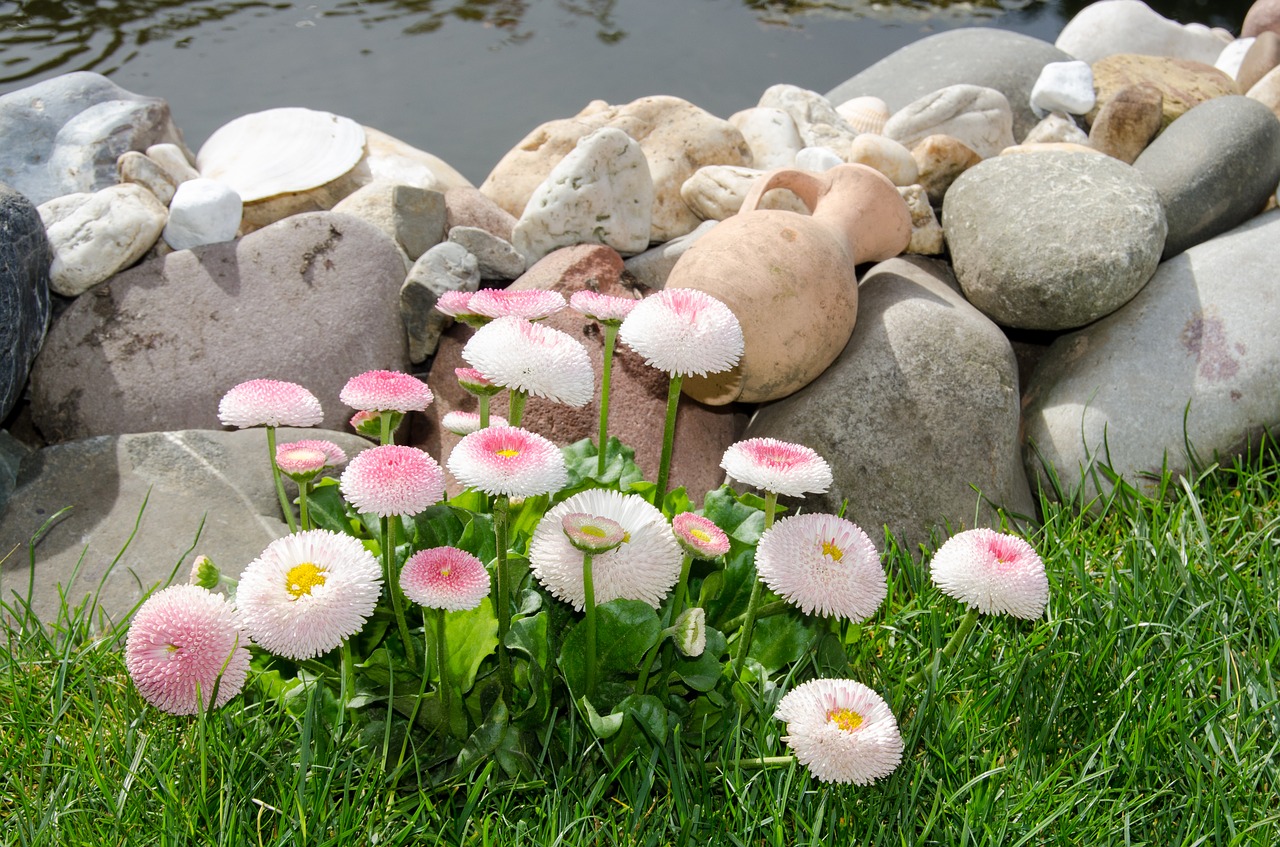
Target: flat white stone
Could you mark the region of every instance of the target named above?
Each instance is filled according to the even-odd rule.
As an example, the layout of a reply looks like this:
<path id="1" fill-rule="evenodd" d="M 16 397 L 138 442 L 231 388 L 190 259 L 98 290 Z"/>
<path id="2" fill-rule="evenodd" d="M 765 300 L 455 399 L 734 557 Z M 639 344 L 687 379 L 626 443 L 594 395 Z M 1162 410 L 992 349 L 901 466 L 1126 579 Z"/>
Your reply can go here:
<path id="1" fill-rule="evenodd" d="M 122 183 L 91 194 L 74 194 L 52 199 L 38 208 L 55 256 L 50 268 L 50 287 L 61 296 L 75 297 L 140 259 L 157 240 L 166 223 L 167 211 L 153 193 L 138 184 Z"/>
<path id="2" fill-rule="evenodd" d="M 1182 24 L 1164 17 L 1139 0 L 1102 0 L 1088 5 L 1065 25 L 1055 43 L 1057 48 L 1080 60 L 1091 63 L 1112 54 L 1131 53 L 1187 59 L 1213 65 L 1230 38 L 1217 31 Z"/>
<path id="3" fill-rule="evenodd" d="M 1088 113 L 1094 106 L 1096 101 L 1092 70 L 1088 63 L 1081 61 L 1047 63 L 1044 67 L 1032 88 L 1030 104 L 1037 117 L 1043 118 L 1046 114 L 1053 112 L 1081 115 Z"/>
<path id="4" fill-rule="evenodd" d="M 234 240 L 242 220 L 243 204 L 235 190 L 213 179 L 199 178 L 183 182 L 178 188 L 169 207 L 169 219 L 163 231 L 164 241 L 176 250 L 188 249 L 202 245 Z"/>
<path id="5" fill-rule="evenodd" d="M 778 108 L 788 113 L 794 121 L 801 139 L 806 147 L 823 146 L 842 156 L 858 133 L 836 110 L 834 106 L 821 94 L 789 84 L 778 84 L 766 89 L 757 106 L 763 108 Z"/>
<path id="6" fill-rule="evenodd" d="M 753 158 L 753 165 L 756 169 L 769 170 L 794 165 L 796 153 L 805 146 L 790 114 L 779 108 L 755 107 L 737 112 L 729 118 L 729 122 L 739 130 L 750 148 Z"/>
<path id="7" fill-rule="evenodd" d="M 160 143 L 148 147 L 145 152 L 147 156 L 163 168 L 179 183 L 186 180 L 197 178 L 200 174 L 188 159 L 181 147 L 172 143 Z"/>
<path id="8" fill-rule="evenodd" d="M 1238 74 L 1242 63 L 1248 51 L 1255 41 L 1256 37 L 1236 38 L 1225 46 L 1215 61 L 1214 66 L 1234 79 L 1238 79 Z"/>
<path id="9" fill-rule="evenodd" d="M 845 159 L 827 147 L 818 146 L 804 147 L 796 155 L 795 165 L 798 169 L 814 172 L 824 172 L 840 164 L 845 164 Z"/>
<path id="10" fill-rule="evenodd" d="M 959 140 L 985 159 L 999 154 L 1001 150 L 1015 143 L 1012 131 L 1013 119 L 1009 102 L 1003 93 L 995 89 L 974 85 L 958 84 L 945 87 L 918 99 L 894 114 L 885 126 L 884 135 L 898 141 L 910 149 L 930 135 L 949 135 Z"/>

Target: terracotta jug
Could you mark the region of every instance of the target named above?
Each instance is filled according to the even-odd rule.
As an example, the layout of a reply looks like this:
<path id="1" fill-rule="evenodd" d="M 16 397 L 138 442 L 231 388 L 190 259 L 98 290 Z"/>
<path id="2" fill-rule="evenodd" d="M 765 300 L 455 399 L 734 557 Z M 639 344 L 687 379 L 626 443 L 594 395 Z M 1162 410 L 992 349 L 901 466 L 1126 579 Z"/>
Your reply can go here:
<path id="1" fill-rule="evenodd" d="M 842 164 L 822 174 L 787 168 L 762 174 L 746 197 L 739 213 L 716 225 L 685 252 L 672 270 L 665 287 L 700 289 L 723 301 L 742 324 L 745 346 L 740 363 L 732 371 L 684 379 L 683 392 L 701 402 L 719 406 L 735 401 L 758 403 L 785 397 L 812 381 L 836 358 L 852 335 L 857 309 L 856 265 L 890 258 L 904 251 L 911 237 L 910 212 L 891 180 L 866 165 Z M 788 188 L 812 210 L 811 216 L 780 210 L 764 210 L 756 208 L 767 190 Z"/>

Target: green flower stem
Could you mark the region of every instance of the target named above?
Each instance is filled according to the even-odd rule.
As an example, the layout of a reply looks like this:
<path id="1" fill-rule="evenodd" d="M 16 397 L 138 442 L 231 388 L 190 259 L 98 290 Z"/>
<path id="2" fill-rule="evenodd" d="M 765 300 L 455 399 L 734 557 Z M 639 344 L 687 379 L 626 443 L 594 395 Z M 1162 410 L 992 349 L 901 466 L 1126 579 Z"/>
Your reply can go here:
<path id="1" fill-rule="evenodd" d="M 528 398 L 528 393 L 514 389 L 510 389 L 508 418 L 510 427 L 518 427 L 521 423 L 526 402 Z"/>
<path id="2" fill-rule="evenodd" d="M 738 651 L 733 668 L 732 679 L 738 679 L 745 662 L 751 643 L 756 618 L 758 614 L 762 583 L 757 574 L 752 588 L 745 619 L 742 625 L 738 646 Z M 763 531 L 767 531 L 773 524 L 777 501 L 777 493 L 766 491 L 764 516 L 764 527 Z"/>
<path id="3" fill-rule="evenodd" d="M 343 717 L 348 712 L 348 704 L 355 690 L 354 673 L 354 665 L 349 637 L 341 645 L 340 709 L 338 721 L 341 728 Z"/>
<path id="4" fill-rule="evenodd" d="M 980 614 L 976 608 L 970 608 L 956 631 L 939 653 L 935 656 L 935 660 L 908 678 L 907 684 L 914 686 L 923 682 L 927 669 L 935 664 L 940 664 L 942 660 L 949 661 L 954 658 L 960 647 L 975 627 Z"/>
<path id="5" fill-rule="evenodd" d="M 732 760 L 725 762 L 710 761 L 703 764 L 707 771 L 723 771 L 728 767 L 733 766 L 743 769 L 761 769 L 774 766 L 792 764 L 797 760 L 791 755 L 781 756 L 763 757 Z"/>
<path id="6" fill-rule="evenodd" d="M 396 525 L 399 521 L 398 516 L 380 518 L 382 534 L 384 579 L 390 596 L 399 634 L 405 650 L 407 659 L 411 665 L 414 661 L 414 650 L 404 614 L 402 592 L 399 583 L 399 570 L 395 563 Z"/>
<path id="7" fill-rule="evenodd" d="M 509 590 L 507 568 L 507 536 L 509 516 L 509 499 L 507 495 L 500 494 L 495 496 L 493 506 L 493 515 L 497 553 L 494 607 L 497 615 L 499 634 L 498 652 L 500 677 L 504 701 L 510 711 L 514 680 L 511 662 L 506 643 L 510 622 Z"/>
<path id="8" fill-rule="evenodd" d="M 597 477 L 603 477 L 606 466 L 606 453 L 612 360 L 620 325 L 613 322 L 604 323 L 604 340 L 599 424 L 598 439 Z"/>
<path id="9" fill-rule="evenodd" d="M 275 426 L 266 426 L 269 457 L 275 485 L 282 510 L 291 533 L 297 532 L 297 525 L 294 518 L 292 508 L 286 495 L 281 473 L 275 459 L 276 449 L 276 437 Z"/>
<path id="10" fill-rule="evenodd" d="M 300 526 L 303 531 L 311 529 L 308 512 L 308 503 L 309 483 L 305 481 L 298 482 L 299 490 L 299 500 Z"/>
<path id="11" fill-rule="evenodd" d="M 672 455 L 677 412 L 683 376 L 676 374 L 671 376 L 669 387 L 667 408 L 662 450 L 655 494 L 654 506 L 661 509 L 666 492 Z"/>
<path id="12" fill-rule="evenodd" d="M 446 634 L 445 609 L 434 609 L 435 623 L 435 649 L 438 674 L 438 687 L 442 707 L 446 721 L 456 736 L 457 734 L 453 719 L 452 700 L 453 689 L 448 666 L 448 652 Z M 465 740 L 464 736 L 459 740 Z"/>
<path id="13" fill-rule="evenodd" d="M 597 647 L 596 634 L 595 603 L 591 564 L 593 556 L 589 553 L 584 553 L 583 560 L 584 605 L 586 633 L 586 669 L 587 676 L 585 693 L 588 697 L 593 693 L 596 677 Z"/>
<path id="14" fill-rule="evenodd" d="M 380 445 L 387 445 L 392 443 L 393 435 L 391 427 L 391 415 L 386 412 L 379 413 L 380 425 Z"/>
<path id="15" fill-rule="evenodd" d="M 486 394 L 482 394 L 478 396 L 478 404 L 479 422 L 480 428 L 488 428 L 490 416 L 490 395 Z"/>
<path id="16" fill-rule="evenodd" d="M 683 557 L 679 579 L 676 586 L 670 613 L 673 622 L 683 612 L 687 597 L 687 583 L 693 557 L 685 553 Z"/>
<path id="17" fill-rule="evenodd" d="M 784 600 L 779 600 L 763 604 L 758 607 L 755 617 L 755 621 L 785 613 L 794 608 L 791 604 Z M 747 617 L 744 613 L 727 621 L 720 629 L 726 636 L 739 630 L 745 622 Z"/>

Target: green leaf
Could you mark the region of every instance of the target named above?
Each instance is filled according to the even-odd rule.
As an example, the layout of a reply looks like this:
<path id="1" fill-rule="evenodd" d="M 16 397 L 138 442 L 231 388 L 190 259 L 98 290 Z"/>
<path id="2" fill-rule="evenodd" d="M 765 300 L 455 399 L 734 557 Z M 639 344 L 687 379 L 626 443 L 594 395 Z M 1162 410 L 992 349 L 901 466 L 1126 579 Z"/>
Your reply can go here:
<path id="1" fill-rule="evenodd" d="M 462 547 L 459 543 L 467 526 L 468 513 L 444 504 L 436 504 L 412 517 L 413 531 L 413 547 L 419 550 L 447 546 Z"/>
<path id="2" fill-rule="evenodd" d="M 593 733 L 600 739 L 608 739 L 618 732 L 626 716 L 620 712 L 613 712 L 603 717 L 598 714 L 587 697 L 583 696 L 577 701 L 579 706 L 582 710 Z"/>
<path id="3" fill-rule="evenodd" d="M 499 698 L 491 708 L 484 721 L 468 738 L 457 758 L 457 763 L 460 773 L 467 773 L 493 754 L 499 747 L 509 729 L 509 715 L 504 702 Z"/>
<path id="4" fill-rule="evenodd" d="M 745 612 L 748 605 L 752 588 L 757 578 L 754 562 L 755 547 L 739 547 L 735 546 L 728 556 L 721 576 L 719 588 L 714 598 L 704 598 L 701 602 L 707 613 L 708 624 L 718 626 Z"/>
<path id="5" fill-rule="evenodd" d="M 695 659 L 678 658 L 672 665 L 672 672 L 691 689 L 701 692 L 707 692 L 714 688 L 722 673 L 721 657 L 727 652 L 727 641 L 724 635 L 718 630 L 708 627 L 706 634 L 706 647 L 703 653 Z"/>
<path id="6" fill-rule="evenodd" d="M 316 483 L 310 490 L 308 496 L 308 511 L 309 517 L 316 527 L 360 538 L 362 526 L 354 511 L 350 510 L 340 491 L 337 480 L 326 478 Z"/>
<path id="7" fill-rule="evenodd" d="M 534 615 L 513 620 L 507 635 L 507 647 L 512 652 L 517 692 L 527 692 L 529 697 L 527 705 L 521 713 L 522 719 L 532 715 L 543 721 L 549 713 L 551 692 L 549 670 L 548 615 L 545 610 Z"/>
<path id="8" fill-rule="evenodd" d="M 643 601 L 617 599 L 598 606 L 596 612 L 597 660 L 597 680 L 609 675 L 636 673 L 645 654 L 658 641 L 662 628 L 656 612 Z M 572 691 L 579 693 L 585 691 L 586 677 L 586 629 L 585 620 L 576 624 L 566 636 L 559 655 L 559 662 L 567 683 Z"/>
<path id="9" fill-rule="evenodd" d="M 477 608 L 465 611 L 445 612 L 445 628 L 449 661 L 449 672 L 452 680 L 464 692 L 468 691 L 474 683 L 477 672 L 484 659 L 495 653 L 498 643 L 498 623 L 489 598 L 485 597 Z"/>
<path id="10" fill-rule="evenodd" d="M 748 656 L 756 660 L 771 674 L 786 666 L 798 661 L 813 649 L 818 633 L 818 627 L 815 619 L 791 614 L 781 614 L 757 620 Z"/>
<path id="11" fill-rule="evenodd" d="M 628 491 L 633 483 L 643 480 L 643 474 L 634 461 L 634 450 L 621 442 L 615 437 L 608 437 L 605 450 L 606 460 L 604 474 L 598 475 L 598 450 L 589 437 L 562 448 L 568 473 L 568 482 L 554 498 L 557 503 L 582 490 L 601 487 L 612 488 L 622 491 Z"/>
<path id="12" fill-rule="evenodd" d="M 731 539 L 745 545 L 755 545 L 764 529 L 764 511 L 753 505 L 744 504 L 734 490 L 725 484 L 715 491 L 709 493 L 704 500 L 703 512 L 704 516 L 716 523 Z"/>
<path id="13" fill-rule="evenodd" d="M 649 747 L 663 744 L 666 739 L 669 723 L 668 712 L 656 696 L 635 694 L 625 698 L 615 709 L 615 713 L 621 712 L 627 717 L 613 743 L 615 755 L 638 746 Z"/>

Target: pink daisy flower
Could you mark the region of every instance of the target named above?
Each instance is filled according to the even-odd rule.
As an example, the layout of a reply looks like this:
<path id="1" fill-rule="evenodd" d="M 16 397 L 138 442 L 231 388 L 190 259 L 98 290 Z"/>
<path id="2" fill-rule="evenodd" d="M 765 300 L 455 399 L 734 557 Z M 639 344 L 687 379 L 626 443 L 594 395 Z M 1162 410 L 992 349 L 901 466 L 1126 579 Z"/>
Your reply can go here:
<path id="1" fill-rule="evenodd" d="M 469 302 L 474 292 L 464 291 L 446 291 L 439 296 L 435 305 L 437 310 L 448 316 L 458 318 L 475 314 L 469 307 Z"/>
<path id="2" fill-rule="evenodd" d="M 280 447 L 308 448 L 318 450 L 325 454 L 325 467 L 334 467 L 343 464 L 348 460 L 344 450 L 333 441 L 318 439 L 305 439 L 285 444 Z"/>
<path id="3" fill-rule="evenodd" d="M 708 518 L 689 512 L 684 512 L 677 515 L 672 522 L 672 528 L 677 541 L 687 554 L 696 559 L 715 559 L 727 553 L 730 548 L 730 542 L 723 530 Z"/>
<path id="4" fill-rule="evenodd" d="M 138 691 L 147 702 L 161 710 L 176 715 L 194 714 L 207 706 L 216 686 L 217 696 L 213 706 L 220 707 L 243 688 L 249 665 L 249 637 L 243 630 L 234 608 L 225 598 L 197 585 L 184 584 L 171 586 L 149 597 L 137 611 L 128 631 L 125 650 L 126 668 Z"/>
<path id="5" fill-rule="evenodd" d="M 853 680 L 839 679 L 814 679 L 800 685 L 781 698 L 774 716 L 786 723 L 788 734 L 782 738 L 789 746 L 800 763 L 806 766 L 817 779 L 824 782 L 866 785 L 892 773 L 902 760 L 903 743 L 896 719 L 885 700 L 870 688 Z"/>
<path id="6" fill-rule="evenodd" d="M 344 640 L 360 631 L 376 605 L 381 589 L 381 567 L 357 538 L 324 530 L 310 530 L 276 539 L 242 572 L 235 596 L 245 627 L 256 643 L 272 653 L 297 660 L 313 658 L 340 646 Z"/>
<path id="7" fill-rule="evenodd" d="M 631 312 L 640 301 L 635 299 L 612 296 L 589 290 L 581 290 L 574 293 L 569 300 L 569 307 L 591 319 L 604 323 L 620 324 Z"/>
<path id="8" fill-rule="evenodd" d="M 805 613 L 844 618 L 856 623 L 873 615 L 887 595 L 887 579 L 873 544 L 858 526 L 834 515 L 811 513 L 783 518 L 767 530 L 758 541 L 755 562 L 758 574 L 769 588 Z"/>
<path id="9" fill-rule="evenodd" d="M 454 476 L 465 485 L 492 495 L 505 495 L 511 497 L 530 497 L 558 490 L 567 483 L 568 477 L 563 454 L 555 444 L 543 437 L 522 428 L 490 426 L 462 438 L 450 455 L 447 464 Z"/>
<path id="10" fill-rule="evenodd" d="M 471 296 L 468 305 L 470 311 L 485 317 L 493 319 L 510 316 L 532 321 L 543 319 L 565 308 L 567 304 L 565 298 L 557 292 L 548 290 L 523 290 L 481 289 Z"/>
<path id="11" fill-rule="evenodd" d="M 624 495 L 614 490 L 590 489 L 572 496 L 548 511 L 536 527 L 529 549 L 531 569 L 540 582 L 555 596 L 581 611 L 585 606 L 585 589 L 582 578 L 583 556 L 562 530 L 565 515 L 580 513 L 604 517 L 620 525 L 625 532 L 622 544 L 610 551 L 592 557 L 593 596 L 598 605 L 619 598 L 643 601 L 656 608 L 679 579 L 682 562 L 681 551 L 662 513 L 638 495 Z"/>
<path id="12" fill-rule="evenodd" d="M 504 390 L 502 386 L 495 385 L 476 368 L 455 368 L 455 375 L 460 386 L 469 393 L 478 396 L 492 396 Z"/>
<path id="13" fill-rule="evenodd" d="M 462 351 L 462 358 L 482 373 L 494 384 L 572 406 L 582 406 L 591 401 L 594 391 L 594 373 L 586 350 L 581 343 L 559 330 L 515 317 L 503 317 L 495 320 L 475 332 Z"/>
<path id="14" fill-rule="evenodd" d="M 1028 542 L 1016 536 L 999 533 L 991 529 L 981 528 L 965 531 L 951 537 L 935 553 L 931 562 L 931 578 L 941 591 L 986 614 L 1005 613 L 1023 619 L 1036 619 L 1042 615 L 1048 600 L 1049 585 L 1043 561 Z"/>
<path id="15" fill-rule="evenodd" d="M 386 370 L 372 370 L 351 378 L 340 393 L 340 401 L 355 409 L 366 411 L 395 411 L 403 414 L 412 411 L 423 411 L 433 400 L 433 394 L 427 384 L 412 375 Z"/>
<path id="16" fill-rule="evenodd" d="M 826 493 L 833 481 L 832 472 L 827 462 L 813 450 L 805 446 L 768 438 L 752 438 L 730 445 L 722 459 L 721 466 L 734 480 L 774 493 L 789 496 L 802 496 L 807 493 Z"/>
<path id="17" fill-rule="evenodd" d="M 740 360 L 744 347 L 744 338 L 738 319 L 726 305 L 705 292 L 692 289 L 664 289 L 640 301 L 621 324 L 620 339 L 645 359 L 647 364 L 673 376 L 704 375 L 730 370 Z"/>
<path id="18" fill-rule="evenodd" d="M 406 597 L 423 606 L 451 611 L 462 611 L 477 608 L 490 591 L 490 577 L 483 563 L 473 554 L 454 547 L 438 547 L 420 551 L 409 558 L 401 570 L 400 583 Z"/>
<path id="19" fill-rule="evenodd" d="M 441 426 L 448 431 L 460 436 L 464 436 L 480 430 L 480 414 L 473 412 L 468 412 L 455 410 L 447 413 L 441 418 Z M 490 414 L 489 426 L 508 426 L 508 420 L 502 416 Z"/>
<path id="20" fill-rule="evenodd" d="M 323 420 L 323 414 L 319 401 L 311 392 L 296 383 L 267 379 L 255 379 L 238 384 L 224 395 L 219 404 L 219 418 L 223 425 L 241 428 L 260 426 L 278 427 L 282 426 L 303 427 L 315 426 Z"/>
<path id="21" fill-rule="evenodd" d="M 317 448 L 305 446 L 299 446 L 295 443 L 281 445 L 277 447 L 275 459 L 280 471 L 296 480 L 300 478 L 310 478 L 326 467 L 328 458 L 325 452 Z"/>
<path id="22" fill-rule="evenodd" d="M 344 497 L 360 512 L 386 517 L 394 515 L 416 515 L 441 500 L 444 493 L 443 469 L 428 453 L 416 448 L 399 445 L 383 445 L 366 449 L 353 458 L 340 478 L 340 489 Z"/>
<path id="23" fill-rule="evenodd" d="M 580 512 L 575 512 L 563 515 L 561 520 L 563 532 L 575 548 L 585 553 L 596 555 L 607 552 L 615 548 L 626 540 L 628 534 L 620 524 L 608 518 Z"/>

